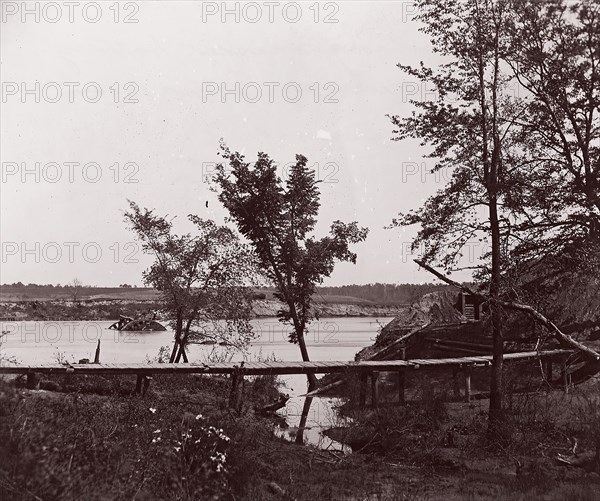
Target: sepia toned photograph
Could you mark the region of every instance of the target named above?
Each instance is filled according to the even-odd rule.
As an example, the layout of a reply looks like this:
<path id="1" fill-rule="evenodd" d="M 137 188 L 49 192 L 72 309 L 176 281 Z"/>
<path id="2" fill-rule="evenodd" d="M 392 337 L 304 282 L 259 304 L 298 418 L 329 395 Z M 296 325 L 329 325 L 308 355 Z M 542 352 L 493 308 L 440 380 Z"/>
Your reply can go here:
<path id="1" fill-rule="evenodd" d="M 462 0 L 214 1 L 192 0 L 0 0 L 0 501 L 600 501 L 600 3 L 596 0 Z"/>

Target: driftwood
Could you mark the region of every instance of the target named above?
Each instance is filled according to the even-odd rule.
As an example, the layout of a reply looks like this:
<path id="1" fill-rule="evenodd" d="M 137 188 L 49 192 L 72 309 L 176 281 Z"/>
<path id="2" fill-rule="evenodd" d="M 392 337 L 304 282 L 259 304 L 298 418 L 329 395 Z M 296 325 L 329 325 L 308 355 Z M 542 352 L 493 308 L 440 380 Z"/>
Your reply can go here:
<path id="1" fill-rule="evenodd" d="M 298 397 L 310 397 L 315 396 L 328 390 L 338 386 L 342 384 L 343 383 L 343 379 L 339 379 L 325 386 L 321 387 L 320 387 L 315 390 L 314 390 L 302 395 L 298 395 Z M 339 377 L 341 376 L 337 375 L 335 376 Z"/>
<path id="2" fill-rule="evenodd" d="M 256 408 L 255 411 L 262 415 L 269 415 L 274 413 L 278 410 L 286 406 L 286 404 L 289 399 L 289 395 L 281 395 L 277 401 L 271 404 L 265 406 L 261 408 Z"/>
<path id="3" fill-rule="evenodd" d="M 580 343 L 561 331 L 554 323 L 530 306 L 510 301 L 499 300 L 496 302 L 504 308 L 524 312 L 531 316 L 547 328 L 563 345 L 567 345 L 581 352 L 587 358 L 594 361 L 600 361 L 600 354 L 594 350 Z M 446 283 L 474 296 L 483 301 L 489 301 L 490 297 L 478 293 L 466 286 L 450 279 L 426 264 L 422 260 L 414 259 L 416 263 Z"/>
<path id="4" fill-rule="evenodd" d="M 556 458 L 558 462 L 571 466 L 587 468 L 593 465 L 596 459 L 596 452 L 591 451 L 579 454 L 567 456 L 559 453 Z"/>

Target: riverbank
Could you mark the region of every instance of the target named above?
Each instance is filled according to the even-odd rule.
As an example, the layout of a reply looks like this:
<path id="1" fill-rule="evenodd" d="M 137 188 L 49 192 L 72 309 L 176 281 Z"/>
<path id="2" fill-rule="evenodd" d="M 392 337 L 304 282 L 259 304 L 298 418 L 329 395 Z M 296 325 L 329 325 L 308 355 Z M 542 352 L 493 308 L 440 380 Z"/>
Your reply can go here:
<path id="1" fill-rule="evenodd" d="M 111 299 L 95 300 L 89 299 L 76 302 L 63 300 L 0 302 L 0 320 L 7 321 L 86 321 L 117 320 L 121 314 L 135 319 L 161 307 L 156 300 L 135 301 L 124 299 Z M 393 317 L 407 307 L 402 305 L 379 305 L 366 302 L 360 303 L 333 303 L 322 301 L 315 303 L 313 308 L 316 315 L 320 318 L 353 317 Z M 253 304 L 253 313 L 256 318 L 275 317 L 282 306 L 280 302 L 273 300 L 255 300 Z M 168 321 L 164 318 L 158 319 L 162 321 Z"/>
<path id="2" fill-rule="evenodd" d="M 559 429 L 543 429 L 549 422 L 540 419 L 523 438 L 514 441 L 520 448 L 500 452 L 488 449 L 481 438 L 485 423 L 484 404 L 462 404 L 450 410 L 438 401 L 364 411 L 360 422 L 378 426 L 383 450 L 346 455 L 292 444 L 274 436 L 274 420 L 260 416 L 253 410 L 278 395 L 273 379 L 259 378 L 246 384 L 244 406 L 239 414 L 228 409 L 229 382 L 221 377 L 157 376 L 144 397 L 130 395 L 136 383 L 130 376 L 71 381 L 71 393 L 16 388 L 0 381 L 0 498 L 13 500 L 38 499 L 235 500 L 240 501 L 307 500 L 486 500 L 597 500 L 600 487 L 598 475 L 581 469 L 555 465 L 553 455 L 569 443 Z M 456 421 L 462 425 L 449 431 L 446 424 Z M 516 467 L 515 456 L 523 467 Z"/>

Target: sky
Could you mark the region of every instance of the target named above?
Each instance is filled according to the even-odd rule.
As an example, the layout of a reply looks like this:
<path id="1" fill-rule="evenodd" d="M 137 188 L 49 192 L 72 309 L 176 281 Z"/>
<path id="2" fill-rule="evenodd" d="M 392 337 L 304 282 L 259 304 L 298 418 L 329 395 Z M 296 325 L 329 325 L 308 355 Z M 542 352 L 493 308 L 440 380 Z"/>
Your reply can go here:
<path id="1" fill-rule="evenodd" d="M 176 232 L 187 232 L 186 215 L 194 214 L 223 223 L 227 214 L 208 185 L 222 139 L 250 161 L 263 151 L 281 164 L 281 175 L 299 152 L 307 157 L 321 182 L 321 210 L 315 236 L 324 236 L 333 220 L 354 221 L 371 229 L 366 241 L 355 246 L 358 264 L 339 263 L 324 285 L 425 282 L 433 278 L 411 261 L 415 256 L 408 249 L 417 228 L 384 229 L 399 212 L 415 208 L 444 184 L 444 175 L 429 173 L 434 161 L 424 158 L 428 150 L 416 141 L 391 141 L 393 126 L 386 114 L 407 116 L 414 110 L 408 99 L 429 99 L 434 92 L 403 73 L 395 65 L 435 61 L 427 37 L 418 30 L 413 2 L 214 2 L 186 1 L 14 2 L 1 0 L 0 50 L 2 93 L 0 116 L 0 158 L 2 166 L 0 237 L 2 249 L 0 283 L 67 283 L 76 277 L 86 284 L 102 286 L 142 285 L 142 273 L 151 263 L 122 219 L 129 200 L 173 218 Z"/>

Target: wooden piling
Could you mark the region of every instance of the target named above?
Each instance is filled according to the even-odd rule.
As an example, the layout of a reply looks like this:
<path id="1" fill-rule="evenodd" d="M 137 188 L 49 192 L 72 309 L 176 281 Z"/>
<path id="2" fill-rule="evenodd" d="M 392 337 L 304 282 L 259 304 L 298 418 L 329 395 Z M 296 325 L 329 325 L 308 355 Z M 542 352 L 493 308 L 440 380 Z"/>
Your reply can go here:
<path id="1" fill-rule="evenodd" d="M 563 365 L 562 372 L 562 377 L 564 389 L 564 393 L 566 394 L 569 392 L 570 380 L 570 375 L 568 374 L 567 367 L 566 365 Z"/>
<path id="2" fill-rule="evenodd" d="M 466 370 L 464 375 L 465 391 L 465 402 L 470 402 L 471 400 L 471 375 L 469 370 Z"/>
<path id="3" fill-rule="evenodd" d="M 237 397 L 240 377 L 237 369 L 231 374 L 231 388 L 229 398 L 229 408 L 236 408 Z"/>
<path id="4" fill-rule="evenodd" d="M 143 396 L 145 396 L 149 388 L 150 383 L 152 380 L 153 379 L 152 376 L 144 376 L 142 395 Z"/>
<path id="5" fill-rule="evenodd" d="M 460 399 L 460 393 L 461 395 L 460 386 L 460 380 L 458 376 L 459 375 L 457 370 L 453 368 L 452 374 L 453 386 L 453 390 L 454 396 L 457 400 Z"/>
<path id="6" fill-rule="evenodd" d="M 142 374 L 138 374 L 137 376 L 135 393 L 137 394 L 141 394 L 142 392 L 143 383 L 144 375 Z"/>
<path id="7" fill-rule="evenodd" d="M 547 359 L 545 362 L 545 377 L 547 382 L 549 383 L 552 381 L 553 371 L 553 364 L 551 359 Z"/>
<path id="8" fill-rule="evenodd" d="M 372 405 L 375 409 L 378 405 L 379 397 L 379 372 L 373 371 L 371 374 L 371 399 Z"/>
<path id="9" fill-rule="evenodd" d="M 29 389 L 39 389 L 39 386 L 41 378 L 39 373 L 33 372 L 31 372 L 27 373 L 26 387 Z"/>
<path id="10" fill-rule="evenodd" d="M 232 384 L 230 392 L 229 401 L 229 406 L 238 412 L 241 412 L 242 407 L 243 403 L 243 399 L 245 383 L 243 365 L 243 361 L 240 367 L 236 366 L 231 374 Z"/>
<path id="11" fill-rule="evenodd" d="M 359 374 L 359 407 L 363 409 L 366 405 L 367 380 L 367 373 L 364 371 L 360 371 Z"/>
<path id="12" fill-rule="evenodd" d="M 405 405 L 406 401 L 405 388 L 406 388 L 405 373 L 404 369 L 397 372 L 398 395 L 398 403 L 401 405 Z"/>
<path id="13" fill-rule="evenodd" d="M 402 369 L 397 372 L 398 397 L 398 403 L 401 405 L 405 405 L 406 401 L 406 377 L 405 370 Z M 400 355 L 402 361 L 406 358 L 406 348 L 401 348 Z"/>

